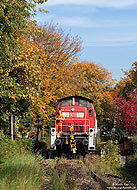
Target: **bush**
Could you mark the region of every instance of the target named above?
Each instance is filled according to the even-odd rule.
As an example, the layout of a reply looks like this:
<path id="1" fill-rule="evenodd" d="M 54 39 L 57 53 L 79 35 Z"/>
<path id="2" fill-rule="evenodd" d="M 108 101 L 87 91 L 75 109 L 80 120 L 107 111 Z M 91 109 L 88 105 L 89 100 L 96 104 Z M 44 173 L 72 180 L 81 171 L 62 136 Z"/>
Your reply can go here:
<path id="1" fill-rule="evenodd" d="M 30 151 L 32 152 L 34 147 L 34 143 L 33 143 L 31 138 L 27 138 L 25 139 L 20 139 L 19 141 L 17 140 L 18 145 L 20 143 L 21 143 L 25 149 L 25 150 Z"/>
<path id="2" fill-rule="evenodd" d="M 0 189 L 5 190 L 36 190 L 40 189 L 41 186 L 43 182 L 43 176 L 44 172 L 40 165 L 36 160 L 35 157 L 29 154 L 24 154 L 26 155 L 15 156 L 9 159 L 3 164 L 1 165 L 0 174 L 1 178 L 0 179 Z"/>
<path id="3" fill-rule="evenodd" d="M 137 185 L 137 156 L 133 156 L 135 157 L 131 157 L 129 158 L 124 166 L 125 167 L 120 168 L 119 171 L 121 177 L 133 183 L 133 184 Z"/>
<path id="4" fill-rule="evenodd" d="M 102 158 L 101 161 L 105 163 L 107 165 L 111 167 L 112 171 L 116 169 L 114 168 L 119 168 L 121 165 L 121 159 L 119 150 L 118 146 L 118 142 L 116 139 L 115 141 L 109 140 L 105 146 L 104 149 L 105 147 L 105 153 Z"/>
<path id="5" fill-rule="evenodd" d="M 104 153 L 101 157 L 97 155 L 88 155 L 85 160 L 86 161 L 86 165 L 93 171 L 99 174 L 100 175 L 104 175 L 102 174 L 107 173 L 118 174 L 117 168 L 120 168 L 121 166 L 121 160 L 118 146 L 118 142 L 116 141 L 109 140 L 104 146 Z"/>
<path id="6" fill-rule="evenodd" d="M 33 147 L 32 140 L 30 139 L 23 139 L 11 141 L 10 139 L 6 138 L 0 141 L 0 163 L 3 163 L 8 159 L 14 156 L 15 156 L 27 153 L 27 152 L 31 152 Z"/>
<path id="7" fill-rule="evenodd" d="M 4 131 L 2 130 L 0 130 L 0 140 L 4 139 L 5 138 Z"/>

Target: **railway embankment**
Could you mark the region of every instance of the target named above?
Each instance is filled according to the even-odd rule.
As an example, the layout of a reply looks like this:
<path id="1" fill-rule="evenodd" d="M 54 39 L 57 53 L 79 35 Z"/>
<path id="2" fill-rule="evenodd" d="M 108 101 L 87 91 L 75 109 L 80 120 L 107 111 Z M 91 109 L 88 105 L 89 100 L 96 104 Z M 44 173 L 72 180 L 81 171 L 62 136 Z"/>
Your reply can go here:
<path id="1" fill-rule="evenodd" d="M 48 159 L 41 162 L 42 167 L 44 167 L 45 171 L 44 183 L 42 187 L 42 190 L 48 189 L 51 190 L 70 190 L 68 189 L 75 190 L 97 190 L 116 189 L 124 189 L 131 190 L 136 189 L 135 185 L 127 181 L 122 179 L 120 176 L 112 174 L 102 174 L 98 172 L 93 172 L 86 163 L 83 159 L 75 159 L 68 160 L 64 158 L 57 158 L 53 159 Z"/>

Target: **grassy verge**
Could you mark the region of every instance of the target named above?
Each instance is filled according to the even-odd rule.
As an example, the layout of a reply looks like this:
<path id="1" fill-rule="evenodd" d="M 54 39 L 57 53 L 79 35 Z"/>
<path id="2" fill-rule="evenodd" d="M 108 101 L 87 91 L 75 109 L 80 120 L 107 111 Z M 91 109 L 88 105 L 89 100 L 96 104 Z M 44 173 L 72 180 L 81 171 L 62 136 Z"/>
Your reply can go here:
<path id="1" fill-rule="evenodd" d="M 39 190 L 43 182 L 43 179 L 42 181 L 44 171 L 42 169 L 40 165 L 36 160 L 35 157 L 29 154 L 25 154 L 27 155 L 22 155 L 13 157 L 9 159 L 4 163 L 0 165 L 0 189 L 3 190 Z"/>
<path id="2" fill-rule="evenodd" d="M 30 152 L 31 154 L 33 147 L 32 139 L 24 139 L 11 141 L 9 138 L 5 138 L 5 139 L 0 140 L 0 164 L 4 163 L 4 162 L 10 158 L 14 157 L 12 156 L 17 156 L 28 153 Z"/>
<path id="3" fill-rule="evenodd" d="M 120 175 L 123 179 L 127 179 L 126 180 L 131 182 L 137 186 L 137 155 L 135 155 L 131 157 L 127 160 L 127 162 L 123 168 L 122 166 L 119 170 Z"/>

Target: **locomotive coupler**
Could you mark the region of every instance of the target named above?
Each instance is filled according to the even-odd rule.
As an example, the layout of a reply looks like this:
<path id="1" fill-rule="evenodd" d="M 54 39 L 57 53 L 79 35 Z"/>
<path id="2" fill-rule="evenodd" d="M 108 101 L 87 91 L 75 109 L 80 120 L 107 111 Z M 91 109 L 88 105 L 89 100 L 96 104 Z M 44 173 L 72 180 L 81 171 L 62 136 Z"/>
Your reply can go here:
<path id="1" fill-rule="evenodd" d="M 66 135 L 65 140 L 66 138 L 66 143 L 68 146 L 68 137 Z"/>
<path id="2" fill-rule="evenodd" d="M 77 149 L 76 143 L 73 133 L 74 127 L 73 126 L 69 126 L 70 134 L 70 148 L 73 153 L 76 153 Z"/>

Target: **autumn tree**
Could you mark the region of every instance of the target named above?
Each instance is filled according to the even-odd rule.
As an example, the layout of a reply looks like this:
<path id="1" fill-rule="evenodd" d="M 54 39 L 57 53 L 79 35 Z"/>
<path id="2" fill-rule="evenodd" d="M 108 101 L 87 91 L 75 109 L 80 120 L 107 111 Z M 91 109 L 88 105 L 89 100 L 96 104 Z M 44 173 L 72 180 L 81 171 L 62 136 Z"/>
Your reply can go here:
<path id="1" fill-rule="evenodd" d="M 131 93 L 132 92 L 136 92 L 137 90 L 137 62 L 134 62 L 132 65 L 130 70 L 128 71 L 123 72 L 125 73 L 124 79 L 123 77 L 120 81 L 120 82 L 117 83 L 116 88 L 117 89 L 119 90 L 119 96 L 121 97 L 125 97 L 127 100 L 128 98 Z"/>
<path id="2" fill-rule="evenodd" d="M 35 1 L 35 0 L 30 1 L 22 0 L 23 1 L 17 0 L 2 0 L 0 3 L 0 54 L 0 73 L 2 78 L 1 83 L 1 89 L 5 88 L 3 86 L 5 83 L 8 84 L 12 81 L 8 80 L 6 76 L 8 76 L 8 73 L 12 71 L 12 69 L 17 65 L 16 61 L 17 57 L 21 54 L 20 49 L 24 50 L 23 49 L 23 45 L 19 39 L 22 39 L 23 35 L 25 34 L 29 36 L 31 35 L 29 34 L 27 28 L 31 27 L 30 26 L 30 24 L 34 26 L 35 22 L 30 20 L 31 17 L 35 11 L 36 3 L 44 2 L 43 0 L 39 0 Z"/>
<path id="3" fill-rule="evenodd" d="M 2 0 L 0 3 L 0 9 L 1 13 L 0 16 L 1 20 L 0 31 L 0 43 L 1 47 L 0 51 L 1 55 L 0 62 L 0 102 L 1 100 L 0 109 L 0 125 L 5 125 L 4 122 L 8 120 L 9 113 L 14 113 L 17 115 L 29 115 L 25 112 L 31 112 L 35 118 L 40 118 L 44 126 L 46 121 L 55 111 L 55 106 L 58 99 L 66 96 L 75 94 L 85 96 L 92 99 L 95 102 L 98 116 L 103 117 L 109 112 L 105 108 L 106 102 L 108 103 L 112 102 L 112 97 L 110 92 L 113 81 L 110 74 L 103 68 L 93 63 L 84 62 L 80 63 L 76 62 L 76 59 L 81 49 L 81 39 L 77 36 L 72 38 L 69 34 L 65 34 L 63 30 L 58 28 L 54 25 L 46 25 L 43 27 L 38 27 L 29 19 L 35 11 L 36 3 L 41 3 L 45 0 L 22 1 L 18 0 Z"/>
<path id="4" fill-rule="evenodd" d="M 115 91 L 117 91 L 117 97 L 115 97 L 115 102 L 114 100 L 115 108 L 115 119 L 116 123 L 117 131 L 123 135 L 126 133 L 135 134 L 137 129 L 137 125 L 136 127 L 137 121 L 137 116 L 136 118 L 137 112 L 137 99 L 136 95 L 137 89 L 137 62 L 134 62 L 129 70 L 129 71 L 124 72 L 125 74 L 125 76 L 118 82 L 114 88 Z"/>
<path id="5" fill-rule="evenodd" d="M 35 109 L 39 117 L 43 118 L 47 121 L 52 115 L 55 115 L 55 109 L 57 101 L 57 100 L 65 95 L 65 91 L 67 91 L 66 81 L 67 79 L 67 74 L 66 76 L 67 68 L 66 70 L 67 65 L 74 63 L 74 62 L 80 51 L 81 47 L 81 40 L 78 36 L 74 37 L 71 37 L 70 34 L 65 34 L 63 30 L 62 29 L 58 29 L 57 26 L 53 25 L 48 25 L 48 24 L 43 27 L 38 27 L 36 31 L 35 35 L 32 41 L 36 46 L 36 43 L 38 48 L 37 57 L 37 62 L 35 63 L 39 68 L 39 73 L 37 76 L 39 79 L 39 85 L 40 91 L 39 98 L 35 97 L 34 97 L 33 101 L 35 105 Z M 41 98 L 40 102 L 38 100 Z"/>
<path id="6" fill-rule="evenodd" d="M 35 26 L 35 21 L 30 20 L 31 16 L 35 13 L 36 4 L 44 2 L 44 0 L 32 0 L 28 1 L 24 0 L 20 1 L 21 0 L 1 0 L 0 5 L 0 126 L 5 126 L 7 121 L 8 121 L 8 117 L 10 113 L 21 114 L 28 110 L 30 103 L 26 97 L 24 92 L 28 93 L 27 92 L 28 85 L 23 84 L 23 77 L 26 81 L 29 77 L 28 72 L 23 68 L 26 68 L 25 64 L 25 59 L 19 59 L 25 52 L 25 44 L 27 44 L 22 41 L 25 34 L 29 39 L 31 37 L 31 33 L 27 31 L 30 26 Z M 33 56 L 30 58 L 33 59 Z"/>
<path id="7" fill-rule="evenodd" d="M 125 98 L 118 98 L 116 99 L 117 113 L 117 125 L 123 129 L 123 131 L 129 132 L 127 133 L 130 134 L 136 134 L 137 132 L 137 93 L 132 93 L 127 101 Z"/>
<path id="8" fill-rule="evenodd" d="M 68 90 L 65 92 L 69 95 L 80 95 L 86 97 L 87 97 L 93 100 L 96 110 L 99 121 L 100 119 L 100 124 L 102 123 L 104 119 L 109 119 L 110 109 L 112 102 L 113 104 L 113 99 L 111 91 L 112 89 L 112 85 L 114 84 L 114 80 L 112 78 L 110 73 L 104 68 L 97 65 L 92 62 L 88 62 L 84 61 L 86 62 L 78 62 L 74 64 L 71 64 L 67 66 L 68 78 L 66 81 L 66 85 Z"/>

